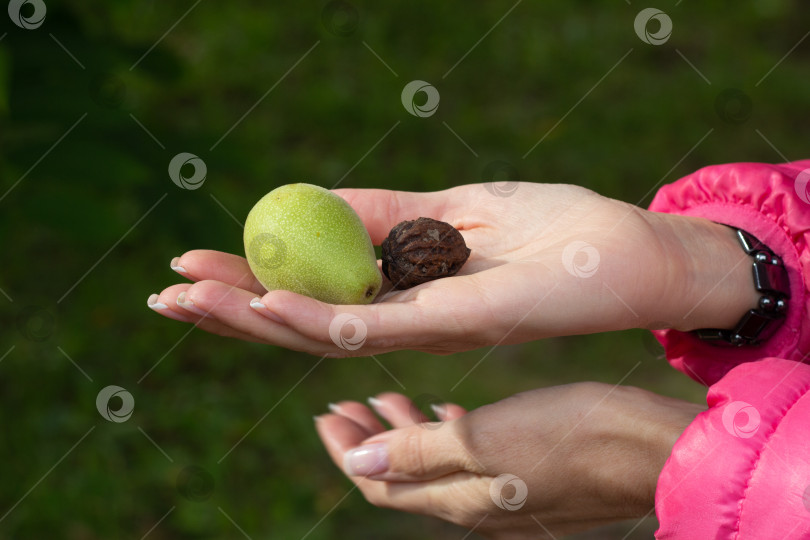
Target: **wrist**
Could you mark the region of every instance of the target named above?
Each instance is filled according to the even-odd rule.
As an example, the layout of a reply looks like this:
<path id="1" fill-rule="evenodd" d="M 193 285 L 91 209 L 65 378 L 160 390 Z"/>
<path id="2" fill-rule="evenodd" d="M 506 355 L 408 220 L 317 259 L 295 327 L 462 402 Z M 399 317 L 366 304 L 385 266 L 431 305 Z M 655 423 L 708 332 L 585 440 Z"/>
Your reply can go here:
<path id="1" fill-rule="evenodd" d="M 631 510 L 640 516 L 645 514 L 655 505 L 655 493 L 659 477 L 678 439 L 699 413 L 705 410 L 703 406 L 664 396 L 633 387 L 617 387 L 604 412 L 604 429 L 608 431 L 614 445 L 618 445 L 621 454 L 633 456 L 631 461 L 620 459 L 613 460 L 611 465 L 614 469 L 609 475 L 618 483 L 614 487 L 617 493 L 623 493 L 625 501 L 631 505 Z"/>
<path id="2" fill-rule="evenodd" d="M 702 218 L 653 213 L 660 236 L 666 240 L 669 273 L 663 298 L 667 299 L 662 305 L 662 312 L 659 321 L 666 321 L 670 327 L 683 331 L 688 331 L 701 328 L 733 328 L 747 311 L 757 307 L 759 296 L 752 283 L 752 259 L 741 248 L 734 229 Z"/>

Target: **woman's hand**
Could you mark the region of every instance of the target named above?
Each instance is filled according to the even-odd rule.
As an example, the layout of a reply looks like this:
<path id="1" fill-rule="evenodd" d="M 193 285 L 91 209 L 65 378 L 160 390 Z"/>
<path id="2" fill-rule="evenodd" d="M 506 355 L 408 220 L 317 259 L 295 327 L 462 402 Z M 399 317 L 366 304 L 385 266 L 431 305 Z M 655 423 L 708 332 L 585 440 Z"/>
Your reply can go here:
<path id="1" fill-rule="evenodd" d="M 427 420 L 406 397 L 399 394 L 384 394 L 370 400 L 375 411 L 395 428 L 387 431 L 371 409 L 355 401 L 330 406 L 333 412 L 316 418 L 316 428 L 333 461 L 349 475 L 369 502 L 377 506 L 435 516 L 496 539 L 551 538 L 620 520 L 645 516 L 653 508 L 656 482 L 677 438 L 703 407 L 632 388 L 591 382 L 528 391 L 467 413 L 458 405 L 446 404 L 436 408 L 442 423 L 421 424 Z"/>
<path id="2" fill-rule="evenodd" d="M 377 246 L 397 222 L 423 216 L 445 221 L 459 229 L 473 253 L 458 275 L 429 282 L 406 291 L 392 291 L 388 281 L 375 303 L 365 306 L 332 306 L 288 291 L 266 291 L 254 278 L 244 258 L 215 251 L 190 251 L 172 262 L 172 267 L 195 284 L 177 284 L 150 298 L 149 306 L 168 317 L 193 323 L 210 332 L 328 356 L 363 356 L 405 348 L 445 354 L 486 346 L 523 342 L 550 336 L 588 333 L 637 327 L 673 327 L 681 329 L 733 325 L 756 297 L 750 284 L 750 269 L 737 263 L 747 258 L 737 245 L 729 229 L 702 219 L 652 213 L 572 185 L 520 183 L 511 196 L 498 197 L 477 183 L 428 194 L 377 190 L 336 190 L 357 211 Z M 343 329 L 349 340 L 339 339 Z"/>

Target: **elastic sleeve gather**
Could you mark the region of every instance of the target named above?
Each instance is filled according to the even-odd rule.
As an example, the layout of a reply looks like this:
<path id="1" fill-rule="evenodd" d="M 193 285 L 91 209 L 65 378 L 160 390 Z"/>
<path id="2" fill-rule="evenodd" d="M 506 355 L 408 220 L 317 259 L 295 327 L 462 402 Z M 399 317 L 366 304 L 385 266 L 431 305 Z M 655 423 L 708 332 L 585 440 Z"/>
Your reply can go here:
<path id="1" fill-rule="evenodd" d="M 674 330 L 654 331 L 665 349 L 668 360 L 673 366 L 699 382 L 708 385 L 714 384 L 735 366 L 765 357 L 776 357 L 804 362 L 810 354 L 810 159 L 781 165 L 754 163 L 738 163 L 705 167 L 659 190 L 649 208 L 653 211 L 699 217 L 746 230 L 770 247 L 783 260 L 788 272 L 791 296 L 785 321 L 775 335 L 759 346 L 735 348 L 722 348 L 699 340 L 691 334 Z"/>

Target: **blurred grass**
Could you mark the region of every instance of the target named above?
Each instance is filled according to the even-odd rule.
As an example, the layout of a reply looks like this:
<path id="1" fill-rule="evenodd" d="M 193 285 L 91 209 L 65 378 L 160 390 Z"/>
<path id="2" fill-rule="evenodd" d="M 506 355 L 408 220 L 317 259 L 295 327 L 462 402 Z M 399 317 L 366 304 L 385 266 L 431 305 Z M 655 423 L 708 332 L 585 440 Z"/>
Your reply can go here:
<path id="1" fill-rule="evenodd" d="M 329 402 L 403 389 L 371 359 L 324 360 L 285 399 L 281 399 L 318 361 L 308 355 L 211 336 L 154 315 L 144 307 L 147 296 L 176 281 L 168 260 L 193 247 L 242 252 L 240 228 L 217 201 L 241 221 L 261 194 L 294 180 L 342 187 L 381 187 L 422 191 L 481 181 L 485 165 L 498 158 L 513 164 L 524 181 L 576 183 L 629 202 L 647 205 L 657 185 L 712 163 L 806 158 L 810 42 L 804 42 L 759 84 L 760 79 L 806 34 L 809 16 L 799 0 L 760 0 L 735 4 L 661 2 L 675 24 L 672 39 L 662 47 L 647 46 L 636 37 L 632 24 L 639 7 L 620 2 L 569 1 L 523 2 L 479 42 L 513 4 L 411 2 L 387 6 L 358 0 L 359 26 L 348 37 L 331 34 L 321 21 L 324 3 L 307 1 L 273 6 L 258 2 L 199 3 L 175 26 L 192 2 L 47 2 L 47 19 L 41 28 L 27 31 L 0 20 L 0 209 L 2 337 L 0 341 L 0 422 L 6 426 L 0 457 L 5 466 L 0 491 L 0 538 L 140 538 L 165 516 L 148 538 L 242 538 L 225 513 L 253 538 L 385 538 L 462 537 L 465 532 L 436 521 L 370 507 L 327 459 L 310 420 Z M 615 383 L 640 362 L 624 383 L 699 402 L 705 391 L 668 367 L 646 332 L 630 331 L 616 334 L 562 338 L 494 349 L 452 393 L 450 389 L 488 352 L 482 350 L 442 357 L 400 351 L 379 358 L 412 397 L 428 393 L 472 408 L 535 387 L 587 380 Z M 442 94 L 438 113 L 425 119 L 406 114 L 398 97 L 404 84 L 416 78 L 432 82 Z M 198 154 L 209 167 L 205 187 L 195 191 L 178 190 L 167 176 L 168 161 L 180 151 Z M 135 395 L 134 417 L 121 425 L 104 421 L 94 408 L 97 391 L 114 383 Z M 743 91 L 753 102 L 750 118 L 740 123 L 725 122 L 716 109 L 719 94 L 728 87 Z M 177 478 L 190 465 L 203 468 L 213 483 L 209 493 L 205 477 L 178 490 Z M 633 522 L 576 538 L 624 536 Z M 629 538 L 648 537 L 656 525 L 650 519 Z M 269 93 L 281 76 L 315 43 L 314 50 Z M 397 128 L 367 157 L 360 159 L 397 121 Z M 475 157 L 442 123 L 446 122 L 479 155 Z M 707 77 L 709 85 L 679 56 L 678 50 Z M 630 50 L 626 58 L 594 89 L 594 85 Z M 125 234 L 156 202 L 161 201 L 137 227 Z M 370 52 L 369 47 L 390 65 L 396 76 Z M 55 40 L 64 45 L 84 67 L 73 61 Z M 78 121 L 61 143 L 47 150 Z"/>

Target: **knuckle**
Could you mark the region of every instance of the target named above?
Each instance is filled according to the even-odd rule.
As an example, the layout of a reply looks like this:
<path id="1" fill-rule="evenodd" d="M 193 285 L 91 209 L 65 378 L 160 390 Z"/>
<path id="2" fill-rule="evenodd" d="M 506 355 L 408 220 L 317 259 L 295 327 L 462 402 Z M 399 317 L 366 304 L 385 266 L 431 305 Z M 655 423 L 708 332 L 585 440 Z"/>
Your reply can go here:
<path id="1" fill-rule="evenodd" d="M 393 471 L 405 473 L 421 477 L 426 473 L 426 467 L 423 454 L 424 448 L 424 438 L 425 432 L 421 429 L 411 429 L 398 440 L 392 456 L 393 458 L 390 464 Z"/>

